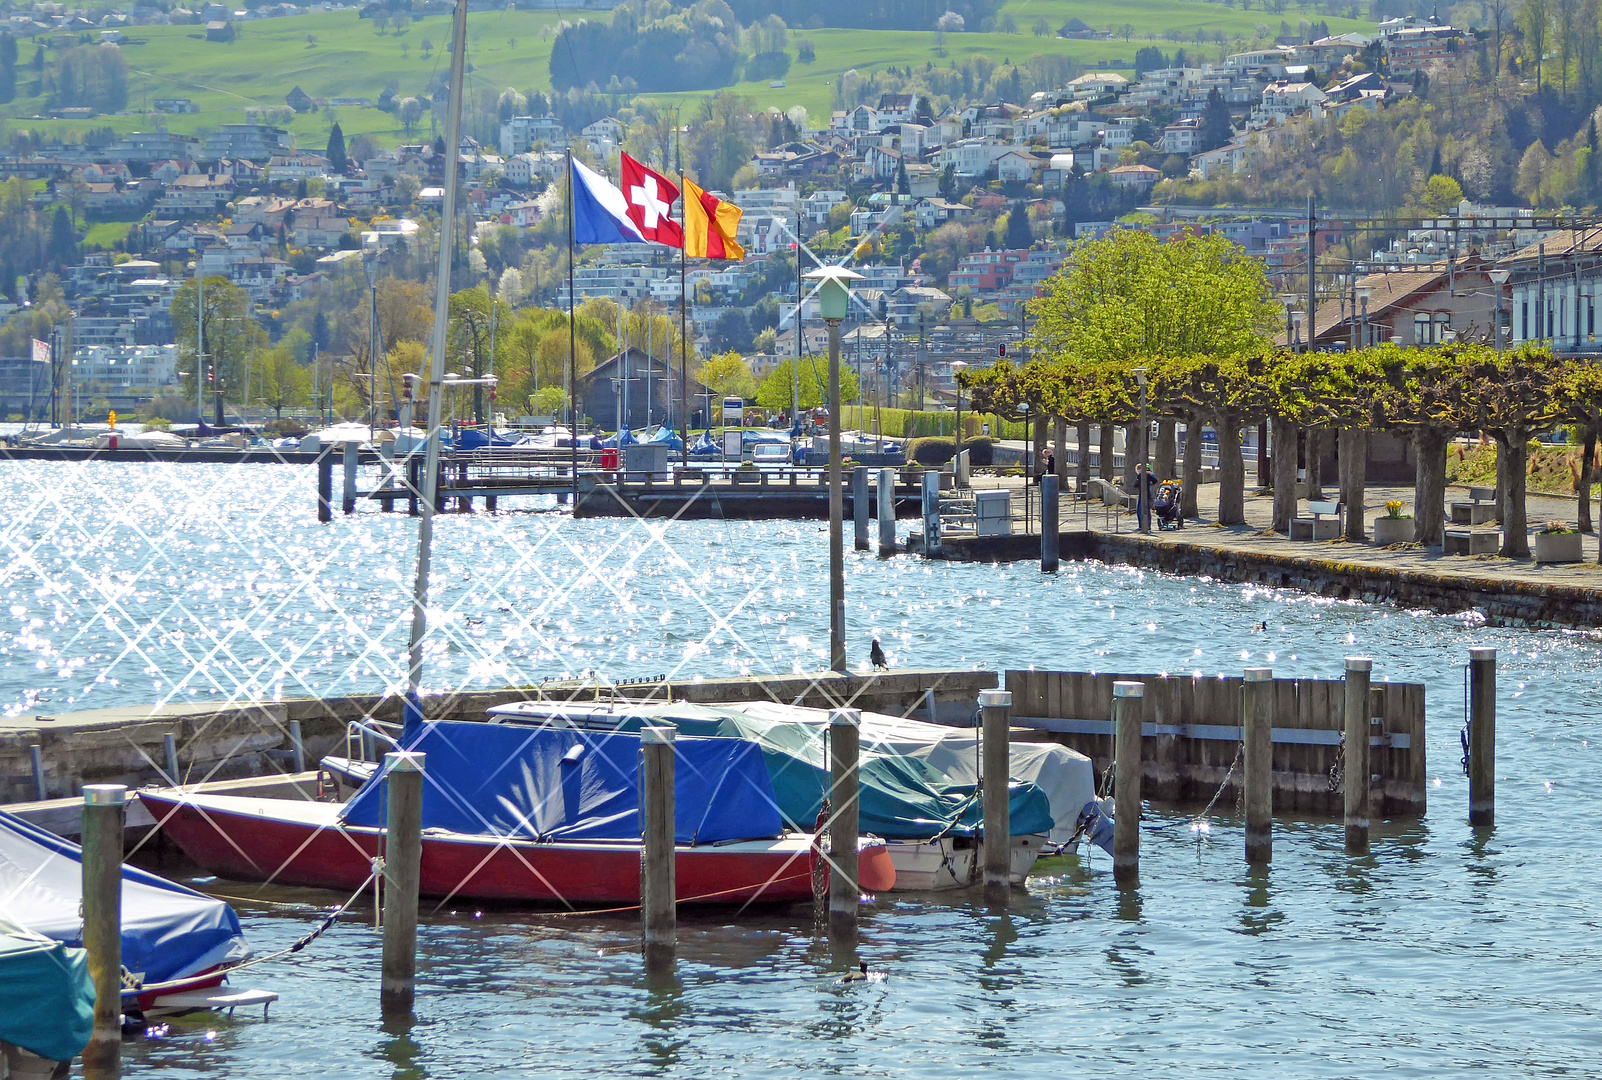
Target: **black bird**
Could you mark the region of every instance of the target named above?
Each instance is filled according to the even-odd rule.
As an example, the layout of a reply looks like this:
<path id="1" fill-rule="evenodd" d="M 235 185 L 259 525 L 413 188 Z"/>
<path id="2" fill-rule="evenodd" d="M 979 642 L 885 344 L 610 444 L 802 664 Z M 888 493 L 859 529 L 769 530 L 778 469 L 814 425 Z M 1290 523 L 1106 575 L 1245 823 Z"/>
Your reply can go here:
<path id="1" fill-rule="evenodd" d="M 1251 628 L 1251 632 L 1255 633 L 1266 632 L 1268 628 L 1265 620 Z"/>
<path id="2" fill-rule="evenodd" d="M 842 978 L 842 982 L 850 982 L 867 981 L 869 977 L 868 969 L 868 965 L 866 961 L 859 961 L 859 971 L 846 973 Z"/>
<path id="3" fill-rule="evenodd" d="M 875 668 L 884 669 L 888 669 L 888 663 L 878 638 L 874 638 L 872 644 L 870 652 L 870 661 Z"/>

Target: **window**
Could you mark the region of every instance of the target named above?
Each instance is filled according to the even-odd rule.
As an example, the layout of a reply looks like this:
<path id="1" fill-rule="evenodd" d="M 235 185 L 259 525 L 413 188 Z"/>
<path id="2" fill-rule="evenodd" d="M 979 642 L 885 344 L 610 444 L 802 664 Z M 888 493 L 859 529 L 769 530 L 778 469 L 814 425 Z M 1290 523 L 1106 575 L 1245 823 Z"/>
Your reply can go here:
<path id="1" fill-rule="evenodd" d="M 1431 335 L 1432 322 L 1429 313 L 1416 313 L 1414 320 L 1414 344 L 1419 345 L 1432 344 Z"/>
<path id="2" fill-rule="evenodd" d="M 1529 316 L 1529 304 L 1528 300 L 1521 301 L 1520 310 L 1519 340 L 1526 340 L 1530 337 L 1529 330 L 1530 323 Z"/>

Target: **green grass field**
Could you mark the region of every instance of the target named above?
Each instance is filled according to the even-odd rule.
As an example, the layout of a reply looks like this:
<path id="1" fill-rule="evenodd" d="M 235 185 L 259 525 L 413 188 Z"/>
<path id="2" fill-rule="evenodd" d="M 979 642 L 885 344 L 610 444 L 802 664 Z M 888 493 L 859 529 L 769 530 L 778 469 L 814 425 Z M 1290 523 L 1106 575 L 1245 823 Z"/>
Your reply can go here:
<path id="1" fill-rule="evenodd" d="M 238 38 L 232 43 L 208 43 L 198 26 L 133 27 L 122 49 L 131 73 L 128 113 L 86 121 L 37 120 L 45 105 L 39 97 L 22 97 L 0 112 L 14 126 L 52 132 L 110 126 L 121 132 L 155 129 L 158 118 L 144 111 L 157 97 L 188 97 L 199 107 L 200 113 L 164 117 L 170 131 L 192 133 L 245 119 L 246 108 L 280 106 L 296 84 L 313 97 L 377 97 L 389 81 L 397 81 L 399 97 L 421 93 L 449 60 L 443 49 L 450 27 L 445 15 L 414 21 L 404 32 L 376 33 L 373 24 L 345 11 L 237 24 Z M 792 42 L 804 37 L 814 42 L 818 59 L 811 65 L 793 64 L 781 90 L 759 81 L 731 87 L 763 107 L 804 105 L 815 126 L 828 118 L 835 78 L 852 68 L 863 73 L 933 60 L 939 65 L 983 53 L 998 62 L 1040 54 L 1069 56 L 1088 68 L 1130 71 L 1136 50 L 1153 42 L 1167 51 L 1194 41 L 1196 30 L 1251 37 L 1256 26 L 1314 17 L 1310 10 L 1293 6 L 1280 16 L 1194 0 L 1012 0 L 1004 9 L 1020 26 L 1020 34 L 947 34 L 944 57 L 936 57 L 937 36 L 933 32 L 840 30 L 792 31 Z M 548 62 L 556 24 L 578 13 L 502 11 L 474 13 L 469 22 L 470 95 L 511 86 L 520 90 L 549 89 Z M 395 116 L 375 109 L 344 107 L 333 110 L 348 139 L 367 133 L 390 145 L 404 136 Z M 1030 26 L 1041 15 L 1054 28 L 1074 16 L 1096 27 L 1136 26 L 1133 40 L 1083 41 L 1034 36 Z M 297 116 L 289 126 L 303 148 L 321 150 L 331 121 L 327 112 Z M 18 82 L 21 95 L 32 87 L 31 45 L 23 42 Z M 1364 28 L 1368 23 L 1327 18 L 1332 32 Z M 698 99 L 706 94 L 656 95 L 658 101 Z M 422 55 L 425 38 L 435 46 L 428 57 Z"/>

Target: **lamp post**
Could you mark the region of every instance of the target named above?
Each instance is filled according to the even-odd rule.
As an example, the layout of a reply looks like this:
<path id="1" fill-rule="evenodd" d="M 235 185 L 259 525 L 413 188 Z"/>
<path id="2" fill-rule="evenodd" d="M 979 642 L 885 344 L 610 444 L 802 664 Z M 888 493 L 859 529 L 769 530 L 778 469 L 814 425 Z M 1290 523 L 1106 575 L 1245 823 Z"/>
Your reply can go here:
<path id="1" fill-rule="evenodd" d="M 963 476 L 962 467 L 962 449 L 963 433 L 961 419 L 961 396 L 960 375 L 968 366 L 966 362 L 959 359 L 951 362 L 956 398 L 956 417 L 955 456 L 953 460 L 953 485 L 960 488 Z"/>
<path id="2" fill-rule="evenodd" d="M 839 324 L 849 315 L 850 281 L 863 279 L 861 275 L 840 266 L 824 266 L 808 273 L 804 277 L 816 281 L 820 312 L 828 327 L 829 495 L 829 542 L 830 668 L 841 673 L 846 672 L 845 625 L 843 571 L 843 509 L 839 364 Z"/>
<path id="3" fill-rule="evenodd" d="M 1503 269 L 1498 269 L 1487 272 L 1495 290 L 1495 309 L 1492 329 L 1495 340 L 1495 348 L 1498 355 L 1502 354 L 1503 346 L 1503 339 L 1501 323 L 1503 292 L 1503 288 L 1509 279 L 1510 271 Z"/>
<path id="4" fill-rule="evenodd" d="M 1023 415 L 1025 426 L 1025 447 L 1023 451 L 1025 488 L 1025 533 L 1028 533 L 1031 520 L 1031 488 L 1030 477 L 1033 464 L 1032 457 L 1033 453 L 1030 426 L 1030 410 L 1027 402 L 1019 403 L 1018 410 Z"/>
<path id="5" fill-rule="evenodd" d="M 1139 461 L 1145 467 L 1144 473 L 1149 475 L 1150 467 L 1148 451 L 1149 431 L 1147 417 L 1147 373 L 1145 368 L 1136 368 L 1134 372 L 1139 386 L 1140 412 Z M 1137 516 L 1143 534 L 1149 534 L 1149 519 L 1147 511 L 1148 476 L 1143 474 L 1137 477 Z"/>
<path id="6" fill-rule="evenodd" d="M 1367 322 L 1367 308 L 1369 299 L 1372 294 L 1372 288 L 1359 286 L 1355 291 L 1355 296 L 1358 306 L 1357 318 L 1359 323 L 1358 348 L 1365 348 L 1370 344 Z"/>

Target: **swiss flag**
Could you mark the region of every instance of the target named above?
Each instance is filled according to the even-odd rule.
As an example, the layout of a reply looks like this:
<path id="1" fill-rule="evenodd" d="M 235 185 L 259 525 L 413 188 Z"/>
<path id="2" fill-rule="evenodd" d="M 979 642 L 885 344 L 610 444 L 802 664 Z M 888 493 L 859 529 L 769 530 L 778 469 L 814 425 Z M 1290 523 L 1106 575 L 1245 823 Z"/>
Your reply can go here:
<path id="1" fill-rule="evenodd" d="M 621 188 L 625 198 L 627 215 L 647 241 L 677 248 L 685 246 L 681 225 L 673 220 L 671 206 L 680 196 L 679 188 L 662 175 L 644 166 L 624 152 L 620 161 Z"/>

